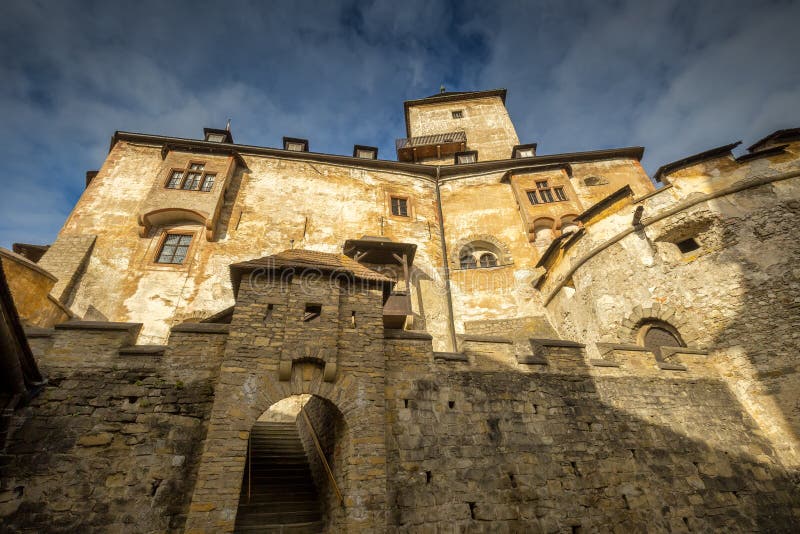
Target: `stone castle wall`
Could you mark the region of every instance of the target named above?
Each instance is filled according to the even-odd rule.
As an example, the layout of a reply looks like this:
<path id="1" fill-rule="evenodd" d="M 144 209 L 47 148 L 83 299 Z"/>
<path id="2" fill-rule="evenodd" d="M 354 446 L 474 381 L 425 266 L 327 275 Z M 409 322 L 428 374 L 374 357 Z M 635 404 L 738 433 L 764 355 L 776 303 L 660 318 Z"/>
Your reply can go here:
<path id="1" fill-rule="evenodd" d="M 182 532 L 200 458 L 225 335 L 175 332 L 163 354 L 123 353 L 129 346 L 131 325 L 110 325 L 106 323 L 46 332 L 39 331 L 30 340 L 48 384 L 29 406 L 14 414 L 13 433 L 3 457 L 0 509 L 2 530 L 62 532 Z"/>

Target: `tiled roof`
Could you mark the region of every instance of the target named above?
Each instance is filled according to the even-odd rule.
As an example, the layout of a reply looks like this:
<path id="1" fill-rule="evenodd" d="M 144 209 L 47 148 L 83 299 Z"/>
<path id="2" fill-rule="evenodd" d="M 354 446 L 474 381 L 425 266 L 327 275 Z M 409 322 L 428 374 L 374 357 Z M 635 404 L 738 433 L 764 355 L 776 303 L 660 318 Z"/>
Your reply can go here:
<path id="1" fill-rule="evenodd" d="M 395 281 L 360 264 L 354 260 L 342 254 L 334 254 L 302 249 L 285 250 L 285 251 L 272 255 L 231 265 L 231 270 L 252 270 L 261 268 L 282 270 L 291 268 L 300 269 L 318 270 L 323 272 L 342 273 L 350 273 L 356 278 L 366 280 L 390 283 Z"/>
<path id="2" fill-rule="evenodd" d="M 396 140 L 396 149 L 398 150 L 410 147 L 452 143 L 466 143 L 466 134 L 462 131 L 457 131 L 453 132 L 406 138 L 401 138 Z"/>

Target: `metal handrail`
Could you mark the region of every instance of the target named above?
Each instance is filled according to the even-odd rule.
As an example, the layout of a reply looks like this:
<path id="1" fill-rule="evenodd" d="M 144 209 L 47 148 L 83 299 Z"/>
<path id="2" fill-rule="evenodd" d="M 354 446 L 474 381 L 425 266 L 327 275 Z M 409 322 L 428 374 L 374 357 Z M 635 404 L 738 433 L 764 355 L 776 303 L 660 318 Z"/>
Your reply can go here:
<path id="1" fill-rule="evenodd" d="M 318 453 L 328 475 L 339 500 L 340 505 L 344 506 L 344 503 L 342 495 L 334 477 L 331 469 L 326 459 L 320 443 L 311 421 L 303 407 L 301 407 L 300 410 L 309 428 Z"/>

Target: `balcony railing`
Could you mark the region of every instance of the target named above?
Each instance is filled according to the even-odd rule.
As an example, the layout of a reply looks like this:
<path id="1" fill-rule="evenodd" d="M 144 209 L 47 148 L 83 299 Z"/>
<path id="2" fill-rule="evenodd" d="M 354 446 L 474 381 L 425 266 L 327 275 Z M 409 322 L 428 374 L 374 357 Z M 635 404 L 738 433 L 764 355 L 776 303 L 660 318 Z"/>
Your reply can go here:
<path id="1" fill-rule="evenodd" d="M 466 148 L 466 133 L 461 131 L 397 139 L 395 143 L 399 161 L 417 161 L 421 159 L 430 158 L 434 157 L 439 158 L 449 156 Z"/>

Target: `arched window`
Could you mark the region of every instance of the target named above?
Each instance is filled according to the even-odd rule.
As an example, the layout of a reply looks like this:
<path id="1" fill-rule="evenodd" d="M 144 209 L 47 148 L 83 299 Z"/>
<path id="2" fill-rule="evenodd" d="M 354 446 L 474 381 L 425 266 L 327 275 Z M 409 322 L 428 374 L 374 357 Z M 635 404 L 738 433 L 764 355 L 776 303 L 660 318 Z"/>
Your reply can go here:
<path id="1" fill-rule="evenodd" d="M 497 267 L 498 263 L 495 255 L 489 252 L 481 254 L 479 261 L 482 268 Z"/>
<path id="2" fill-rule="evenodd" d="M 652 321 L 644 324 L 640 329 L 639 338 L 641 344 L 646 348 L 655 354 L 657 360 L 661 360 L 662 356 L 661 347 L 686 347 L 685 343 L 683 342 L 679 333 L 673 326 L 665 322 L 659 321 Z"/>
<path id="3" fill-rule="evenodd" d="M 462 252 L 460 259 L 460 267 L 463 269 L 473 269 L 477 268 L 477 263 L 474 256 L 470 253 L 466 253 Z"/>

